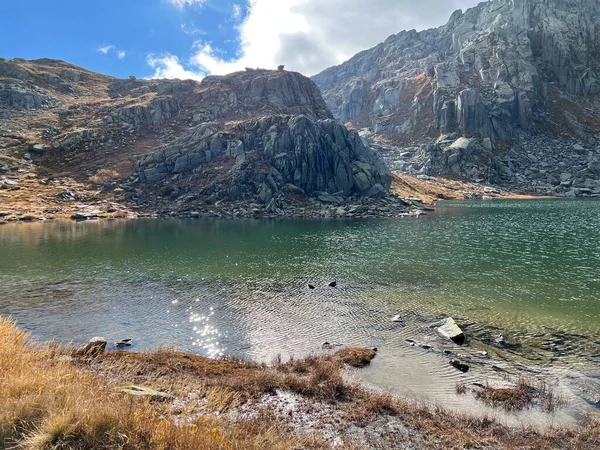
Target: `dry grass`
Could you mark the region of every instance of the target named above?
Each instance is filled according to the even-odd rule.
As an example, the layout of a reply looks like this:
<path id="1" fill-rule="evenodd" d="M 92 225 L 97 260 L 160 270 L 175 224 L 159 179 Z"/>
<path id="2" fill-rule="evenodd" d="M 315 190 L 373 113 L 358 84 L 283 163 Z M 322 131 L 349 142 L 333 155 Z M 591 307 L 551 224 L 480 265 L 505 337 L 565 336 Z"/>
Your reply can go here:
<path id="1" fill-rule="evenodd" d="M 520 377 L 514 386 L 507 388 L 495 388 L 486 386 L 478 390 L 474 391 L 476 398 L 493 407 L 501 407 L 508 411 L 518 411 L 537 406 L 548 412 L 552 412 L 557 408 L 564 404 L 564 400 L 558 395 L 554 393 L 553 389 L 542 382 L 538 382 Z"/>
<path id="2" fill-rule="evenodd" d="M 184 425 L 179 425 L 160 413 L 159 407 L 144 401 L 128 398 L 99 379 L 76 370 L 67 362 L 60 362 L 60 352 L 50 347 L 28 348 L 26 344 L 28 336 L 18 330 L 8 321 L 0 318 L 0 449 L 15 448 L 38 449 L 220 449 L 248 448 L 285 449 L 298 447 L 311 448 L 324 448 L 324 442 L 316 438 L 292 436 L 284 432 L 271 420 L 261 419 L 232 423 L 210 416 L 202 417 Z"/>
<path id="3" fill-rule="evenodd" d="M 400 421 L 408 430 L 407 437 L 413 448 L 463 448 L 600 449 L 600 425 L 596 419 L 587 420 L 584 426 L 571 429 L 553 429 L 543 433 L 527 429 L 519 430 L 509 429 L 489 419 L 453 414 L 400 400 L 389 395 L 373 393 L 361 387 L 347 384 L 342 377 L 344 361 L 340 354 L 310 357 L 268 367 L 239 360 L 215 360 L 166 350 L 144 353 L 110 352 L 94 359 L 68 357 L 63 349 L 26 345 L 27 335 L 18 330 L 8 321 L 0 319 L 0 449 L 16 448 L 39 449 L 209 449 L 263 449 L 328 448 L 327 442 L 315 435 L 291 434 L 292 425 L 271 411 L 257 408 L 252 420 L 228 419 L 240 404 L 252 405 L 274 391 L 294 392 L 310 400 L 309 410 L 320 417 L 324 410 L 318 405 L 323 404 L 336 410 L 341 434 L 350 423 L 385 437 L 387 432 L 372 425 L 393 418 Z M 131 398 L 120 393 L 120 387 L 131 384 L 142 385 L 174 395 L 178 400 L 163 402 L 152 402 Z"/>
<path id="4" fill-rule="evenodd" d="M 465 384 L 460 382 L 457 382 L 455 386 L 455 391 L 457 395 L 465 395 L 467 392 L 467 388 Z"/>
<path id="5" fill-rule="evenodd" d="M 336 356 L 341 359 L 342 362 L 356 368 L 362 368 L 370 364 L 377 354 L 375 350 L 363 348 L 346 348 L 337 352 Z"/>
<path id="6" fill-rule="evenodd" d="M 104 169 L 99 169 L 94 176 L 89 177 L 90 183 L 99 185 L 120 178 L 120 174 L 116 170 Z"/>

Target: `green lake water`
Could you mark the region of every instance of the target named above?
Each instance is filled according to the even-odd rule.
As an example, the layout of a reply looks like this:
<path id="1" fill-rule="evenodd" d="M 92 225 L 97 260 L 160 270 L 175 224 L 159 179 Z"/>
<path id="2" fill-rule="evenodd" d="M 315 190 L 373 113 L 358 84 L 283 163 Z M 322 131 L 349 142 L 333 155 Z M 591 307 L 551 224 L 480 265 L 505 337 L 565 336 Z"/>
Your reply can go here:
<path id="1" fill-rule="evenodd" d="M 166 345 L 207 355 L 232 354 L 268 361 L 277 354 L 301 356 L 318 350 L 324 341 L 355 345 L 371 345 L 395 355 L 405 344 L 406 334 L 399 333 L 389 321 L 396 314 L 423 314 L 430 317 L 454 316 L 463 323 L 474 322 L 496 327 L 502 332 L 538 335 L 559 332 L 584 336 L 586 342 L 600 342 L 600 200 L 535 200 L 511 201 L 450 202 L 439 205 L 435 213 L 419 218 L 353 221 L 231 221 L 155 220 L 13 224 L 0 226 L 0 315 L 10 316 L 39 339 L 81 343 L 98 334 L 113 340 L 133 338 L 137 350 Z M 578 346 L 573 353 L 590 351 Z M 327 287 L 335 279 L 337 288 Z"/>

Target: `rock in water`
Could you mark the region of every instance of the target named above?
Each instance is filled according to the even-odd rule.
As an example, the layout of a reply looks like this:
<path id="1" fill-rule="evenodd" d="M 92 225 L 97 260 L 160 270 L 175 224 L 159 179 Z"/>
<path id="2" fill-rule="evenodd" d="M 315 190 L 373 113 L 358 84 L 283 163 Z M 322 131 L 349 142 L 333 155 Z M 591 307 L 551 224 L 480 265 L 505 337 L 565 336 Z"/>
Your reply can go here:
<path id="1" fill-rule="evenodd" d="M 461 363 L 459 360 L 453 359 L 451 360 L 450 361 L 450 365 L 451 365 L 458 370 L 464 373 L 468 372 L 470 368 L 469 367 L 467 364 Z"/>
<path id="2" fill-rule="evenodd" d="M 337 283 L 338 282 L 334 281 L 330 283 L 329 282 L 329 287 L 337 287 Z"/>
<path id="3" fill-rule="evenodd" d="M 124 340 L 118 341 L 115 345 L 116 347 L 120 349 L 124 348 L 129 347 L 133 344 L 131 344 L 131 339 L 126 339 L 128 340 Z"/>
<path id="4" fill-rule="evenodd" d="M 463 332 L 460 328 L 456 323 L 453 318 L 447 318 L 437 330 L 440 334 L 447 338 L 451 340 L 455 343 L 459 345 L 463 345 L 465 341 L 465 336 Z"/>
<path id="5" fill-rule="evenodd" d="M 81 349 L 80 353 L 86 356 L 95 357 L 101 354 L 105 351 L 107 344 L 106 338 L 102 337 L 93 337 L 86 346 Z"/>

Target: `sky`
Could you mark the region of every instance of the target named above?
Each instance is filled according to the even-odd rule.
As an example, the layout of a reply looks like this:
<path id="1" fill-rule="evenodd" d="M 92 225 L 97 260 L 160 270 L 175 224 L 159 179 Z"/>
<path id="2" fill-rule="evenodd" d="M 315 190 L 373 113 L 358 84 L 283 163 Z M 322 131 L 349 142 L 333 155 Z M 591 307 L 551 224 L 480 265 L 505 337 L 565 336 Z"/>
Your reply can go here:
<path id="1" fill-rule="evenodd" d="M 0 57 L 33 59 L 42 57 L 61 59 L 94 71 L 119 77 L 200 79 L 207 75 L 219 75 L 250 67 L 275 68 L 280 64 L 310 76 L 348 59 L 358 52 L 374 46 L 391 35 L 406 29 L 420 30 L 445 24 L 453 11 L 474 6 L 479 0 L 123 0 L 0 0 Z"/>

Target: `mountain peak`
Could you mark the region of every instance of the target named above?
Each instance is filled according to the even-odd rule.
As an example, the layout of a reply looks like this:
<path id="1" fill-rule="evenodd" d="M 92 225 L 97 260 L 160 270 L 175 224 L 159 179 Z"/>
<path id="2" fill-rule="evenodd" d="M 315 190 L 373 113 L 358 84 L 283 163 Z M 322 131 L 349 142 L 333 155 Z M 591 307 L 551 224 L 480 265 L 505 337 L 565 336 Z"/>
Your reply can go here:
<path id="1" fill-rule="evenodd" d="M 430 144 L 445 134 L 478 139 L 496 152 L 513 144 L 517 135 L 544 132 L 549 136 L 567 136 L 594 144 L 600 127 L 586 102 L 592 102 L 600 92 L 600 3 L 596 0 L 496 0 L 482 3 L 464 12 L 455 11 L 446 25 L 435 29 L 403 32 L 391 36 L 383 43 L 313 77 L 335 117 L 358 128 L 368 127 L 379 137 L 398 146 Z M 454 174 L 468 176 L 468 171 L 455 167 Z M 485 169 L 497 180 L 499 173 Z M 478 178 L 486 171 L 473 171 Z M 510 174 L 511 170 L 502 170 L 503 175 Z M 556 108 L 558 104 L 567 102 L 564 107 Z"/>

